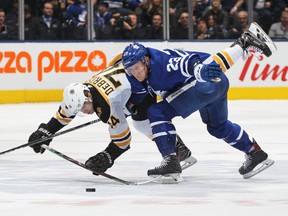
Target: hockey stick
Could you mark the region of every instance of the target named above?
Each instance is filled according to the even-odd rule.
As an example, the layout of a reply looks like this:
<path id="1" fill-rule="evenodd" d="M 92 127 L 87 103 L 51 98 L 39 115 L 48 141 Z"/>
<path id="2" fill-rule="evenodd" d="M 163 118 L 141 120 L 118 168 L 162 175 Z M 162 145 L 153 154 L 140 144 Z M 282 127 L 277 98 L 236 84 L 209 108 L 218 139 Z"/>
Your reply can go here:
<path id="1" fill-rule="evenodd" d="M 86 164 L 81 163 L 81 162 L 74 159 L 52 148 L 44 144 L 42 144 L 41 147 L 55 154 L 60 157 L 73 163 L 79 166 L 96 174 L 99 175 L 103 176 L 117 182 L 128 185 L 132 185 L 136 183 L 132 182 L 131 182 L 120 179 L 116 177 L 103 172 L 104 173 L 102 173 L 95 171 L 91 170 L 84 165 Z"/>
<path id="2" fill-rule="evenodd" d="M 0 155 L 16 150 L 22 148 L 29 146 L 30 146 L 41 143 L 41 142 L 49 140 L 53 138 L 73 131 L 84 127 L 98 122 L 102 120 L 99 119 L 97 119 L 92 121 L 73 127 L 68 129 L 60 132 L 56 133 L 53 135 L 40 139 L 29 142 L 24 144 L 7 150 L 2 152 L 0 152 Z"/>
<path id="3" fill-rule="evenodd" d="M 127 185 L 141 185 L 146 184 L 152 182 L 156 182 L 163 176 L 161 176 L 144 181 L 140 182 L 137 182 L 127 181 L 111 175 L 104 172 L 102 173 L 95 171 L 91 170 L 84 165 L 86 164 L 81 163 L 81 162 L 74 159 L 52 148 L 44 144 L 42 144 L 41 147 L 44 148 L 49 151 L 64 159 L 81 167 L 98 175 L 100 175 L 107 178 L 119 183 Z"/>

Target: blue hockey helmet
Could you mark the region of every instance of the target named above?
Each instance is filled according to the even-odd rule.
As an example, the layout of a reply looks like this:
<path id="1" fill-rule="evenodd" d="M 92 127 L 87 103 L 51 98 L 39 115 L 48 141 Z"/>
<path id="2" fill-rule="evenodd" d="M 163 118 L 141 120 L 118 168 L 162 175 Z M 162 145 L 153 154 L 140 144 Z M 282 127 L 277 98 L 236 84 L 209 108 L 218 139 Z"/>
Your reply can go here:
<path id="1" fill-rule="evenodd" d="M 135 42 L 132 44 L 131 44 L 124 49 L 122 56 L 122 63 L 125 69 L 126 69 L 132 66 L 138 62 L 138 61 L 142 61 L 144 64 L 146 63 L 145 56 L 149 55 L 148 54 L 147 50 L 142 44 Z"/>

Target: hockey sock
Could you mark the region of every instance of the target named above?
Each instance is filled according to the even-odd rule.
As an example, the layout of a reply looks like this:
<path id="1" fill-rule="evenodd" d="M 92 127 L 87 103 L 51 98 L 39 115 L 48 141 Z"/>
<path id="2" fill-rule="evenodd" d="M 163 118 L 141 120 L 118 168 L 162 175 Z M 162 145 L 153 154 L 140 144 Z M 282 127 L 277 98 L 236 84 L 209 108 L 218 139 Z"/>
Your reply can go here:
<path id="1" fill-rule="evenodd" d="M 208 127 L 208 130 L 210 134 L 218 138 L 222 139 L 227 143 L 233 147 L 239 150 L 248 153 L 251 148 L 253 144 L 249 138 L 248 134 L 237 124 L 233 123 L 229 121 L 226 121 L 226 123 L 217 128 L 214 128 Z"/>
<path id="2" fill-rule="evenodd" d="M 153 139 L 156 143 L 159 150 L 162 155 L 162 157 L 164 157 L 171 154 L 176 152 L 176 131 L 174 125 L 170 122 L 156 122 L 151 124 L 153 133 Z"/>
<path id="3" fill-rule="evenodd" d="M 238 45 L 234 45 L 236 46 L 230 47 L 228 48 L 219 52 L 214 55 L 213 54 L 213 59 L 219 64 L 223 72 L 225 72 L 232 67 L 237 60 L 241 58 L 243 54 L 243 49 Z"/>
<path id="4" fill-rule="evenodd" d="M 233 124 L 233 129 L 229 135 L 229 136 L 224 138 L 223 140 L 233 147 L 239 150 L 247 153 L 251 148 L 252 147 L 252 143 L 248 135 L 239 125 L 235 124 Z"/>

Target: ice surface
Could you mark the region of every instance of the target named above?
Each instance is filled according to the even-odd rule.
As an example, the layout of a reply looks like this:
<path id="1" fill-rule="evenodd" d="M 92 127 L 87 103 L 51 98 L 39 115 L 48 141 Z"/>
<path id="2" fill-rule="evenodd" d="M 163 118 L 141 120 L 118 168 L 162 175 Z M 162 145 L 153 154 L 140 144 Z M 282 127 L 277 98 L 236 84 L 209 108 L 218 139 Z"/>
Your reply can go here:
<path id="1" fill-rule="evenodd" d="M 93 176 L 90 172 L 67 161 L 47 151 L 42 155 L 35 154 L 30 147 L 20 149 L 0 156 L 0 215 L 5 216 L 56 216 L 67 215 L 71 216 L 114 215 L 137 216 L 160 215 L 229 216 L 257 215 L 262 216 L 286 216 L 288 211 L 288 144 L 287 140 L 288 124 L 288 100 L 252 101 L 238 100 L 240 101 L 229 101 L 229 119 L 240 124 L 261 146 L 275 162 L 273 166 L 253 178 L 245 180 L 238 174 L 238 169 L 244 160 L 244 155 L 221 141 L 210 136 L 206 130 L 197 113 L 184 120 L 179 118 L 174 120 L 179 134 L 198 160 L 198 163 L 183 172 L 184 181 L 179 184 L 158 184 L 154 183 L 139 186 L 123 185 L 100 176 Z M 42 122 L 47 122 L 55 112 L 58 107 L 58 103 L 33 103 L 27 104 L 0 105 L 0 152 L 5 150 L 26 143 L 29 136 L 38 126 Z M 141 181 L 149 179 L 146 175 L 147 170 L 160 164 L 161 158 L 154 143 L 139 133 L 131 126 L 133 138 L 131 149 L 118 159 L 108 173 L 130 181 Z M 82 162 L 102 150 L 108 145 L 109 137 L 106 125 L 101 122 L 55 138 L 50 146 Z M 66 129 L 94 119 L 96 115 L 75 119 Z M 96 192 L 86 192 L 86 188 L 96 188 Z"/>

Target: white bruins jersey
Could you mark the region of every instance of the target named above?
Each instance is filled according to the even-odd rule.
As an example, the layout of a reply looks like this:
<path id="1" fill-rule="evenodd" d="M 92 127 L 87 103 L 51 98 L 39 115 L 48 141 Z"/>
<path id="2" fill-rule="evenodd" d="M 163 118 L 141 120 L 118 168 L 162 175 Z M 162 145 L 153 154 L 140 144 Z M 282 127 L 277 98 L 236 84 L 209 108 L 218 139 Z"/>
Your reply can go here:
<path id="1" fill-rule="evenodd" d="M 109 124 L 109 131 L 111 139 L 117 146 L 124 149 L 128 147 L 131 141 L 131 133 L 126 118 L 124 111 L 125 106 L 130 97 L 131 93 L 131 86 L 129 82 L 126 77 L 124 68 L 121 66 L 111 66 L 99 73 L 98 73 L 89 80 L 83 83 L 83 84 L 88 86 L 92 95 L 93 99 L 93 105 L 95 112 L 100 119 L 105 123 Z M 76 116 L 70 115 L 66 110 L 62 101 L 61 105 L 56 113 L 56 119 L 63 125 L 67 125 Z"/>

